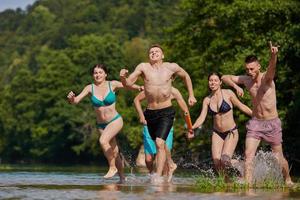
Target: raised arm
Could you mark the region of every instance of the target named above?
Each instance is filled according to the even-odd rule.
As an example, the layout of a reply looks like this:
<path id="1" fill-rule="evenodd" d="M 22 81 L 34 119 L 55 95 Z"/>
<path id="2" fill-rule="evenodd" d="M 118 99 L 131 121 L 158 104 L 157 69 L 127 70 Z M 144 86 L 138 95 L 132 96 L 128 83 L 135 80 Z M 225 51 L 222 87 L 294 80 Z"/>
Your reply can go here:
<path id="1" fill-rule="evenodd" d="M 200 127 L 204 122 L 206 118 L 208 110 L 209 100 L 209 98 L 207 97 L 205 97 L 202 104 L 202 108 L 201 112 L 199 116 L 193 125 L 193 129 Z"/>
<path id="2" fill-rule="evenodd" d="M 91 85 L 87 85 L 81 92 L 77 97 L 73 91 L 70 91 L 67 96 L 67 98 L 69 102 L 69 103 L 73 104 L 77 104 L 86 96 L 90 93 L 91 89 Z"/>
<path id="3" fill-rule="evenodd" d="M 277 58 L 278 50 L 279 46 L 273 46 L 271 41 L 270 40 L 269 44 L 271 56 L 270 58 L 268 67 L 264 78 L 267 83 L 271 83 L 273 81 L 275 74 L 276 70 Z"/>
<path id="4" fill-rule="evenodd" d="M 145 124 L 147 124 L 142 108 L 141 103 L 141 101 L 145 99 L 145 94 L 144 92 L 140 92 L 134 99 L 134 105 L 138 113 L 140 121 L 140 123 Z"/>
<path id="5" fill-rule="evenodd" d="M 222 82 L 223 82 L 228 85 L 235 89 L 237 94 L 242 97 L 243 97 L 244 93 L 242 88 L 237 85 L 240 84 L 244 84 L 244 80 L 246 79 L 246 76 L 241 76 L 227 75 L 223 75 L 221 78 Z"/>
<path id="6" fill-rule="evenodd" d="M 122 83 L 124 86 L 125 87 L 129 87 L 133 85 L 141 74 L 142 74 L 143 63 L 139 64 L 135 69 L 134 72 L 129 75 L 129 77 L 128 74 L 128 70 L 126 69 L 121 69 L 120 74 L 120 79 Z M 128 77 L 128 78 L 127 79 L 127 75 Z"/>
<path id="7" fill-rule="evenodd" d="M 241 102 L 237 97 L 233 91 L 229 90 L 226 91 L 229 91 L 230 99 L 233 105 L 234 105 L 240 109 L 240 110 L 246 114 L 251 117 L 252 115 L 252 110 L 246 105 Z"/>
<path id="8" fill-rule="evenodd" d="M 188 100 L 188 104 L 191 106 L 193 106 L 197 101 L 194 96 L 193 88 L 191 79 L 189 75 L 185 70 L 175 63 L 173 63 L 171 64 L 175 71 L 175 74 L 182 78 L 184 81 L 188 91 L 189 96 Z"/>
<path id="9" fill-rule="evenodd" d="M 143 86 L 141 86 L 134 84 L 131 86 L 124 86 L 121 82 L 114 80 L 112 81 L 111 82 L 111 83 L 113 91 L 117 90 L 118 89 L 124 88 L 125 89 L 134 90 L 143 91 Z"/>

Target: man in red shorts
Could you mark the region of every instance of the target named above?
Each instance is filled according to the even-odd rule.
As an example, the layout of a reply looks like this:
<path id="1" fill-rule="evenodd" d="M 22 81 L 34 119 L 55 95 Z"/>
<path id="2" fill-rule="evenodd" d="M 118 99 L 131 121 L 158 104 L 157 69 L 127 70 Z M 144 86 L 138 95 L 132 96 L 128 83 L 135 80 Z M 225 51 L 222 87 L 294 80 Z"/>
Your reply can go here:
<path id="1" fill-rule="evenodd" d="M 253 160 L 260 141 L 263 140 L 270 144 L 273 152 L 278 160 L 281 166 L 286 185 L 291 186 L 293 183 L 289 174 L 289 168 L 287 160 L 284 157 L 282 149 L 282 135 L 281 122 L 278 115 L 276 104 L 276 95 L 275 84 L 273 80 L 275 75 L 278 50 L 278 46 L 273 46 L 270 41 L 270 49 L 271 57 L 269 61 L 269 66 L 265 72 L 260 71 L 261 66 L 256 56 L 252 55 L 246 57 L 245 64 L 247 75 L 237 76 L 229 75 L 225 75 L 222 77 L 222 81 L 234 88 L 239 96 L 243 96 L 243 89 L 238 86 L 238 84 L 244 85 L 251 95 L 253 115 L 251 120 L 246 125 L 247 130 L 245 156 L 245 182 L 252 185 L 253 164 Z"/>

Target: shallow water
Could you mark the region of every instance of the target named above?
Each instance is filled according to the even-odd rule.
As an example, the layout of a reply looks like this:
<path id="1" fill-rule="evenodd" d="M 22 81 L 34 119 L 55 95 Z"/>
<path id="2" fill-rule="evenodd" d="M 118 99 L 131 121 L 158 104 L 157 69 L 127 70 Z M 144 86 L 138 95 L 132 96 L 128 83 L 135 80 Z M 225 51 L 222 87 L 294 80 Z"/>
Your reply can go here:
<path id="1" fill-rule="evenodd" d="M 232 200 L 243 199 L 279 199 L 300 199 L 300 192 L 290 191 L 286 189 L 279 190 L 252 190 L 233 192 L 226 192 L 204 193 L 197 191 L 194 185 L 196 180 L 193 175 L 188 175 L 178 172 L 173 179 L 172 183 L 166 183 L 162 185 L 152 185 L 148 176 L 144 173 L 127 173 L 127 182 L 124 184 L 116 184 L 119 178 L 115 177 L 109 180 L 103 179 L 104 171 L 100 172 L 93 172 L 85 173 L 76 171 L 72 172 L 68 171 L 25 171 L 19 170 L 17 171 L 4 171 L 0 172 L 0 198 L 3 199 L 87 199 L 103 199 L 107 200 L 120 199 L 128 200 L 141 199 L 152 200 L 150 199 L 176 200 L 183 199 L 187 200 L 200 199 L 208 200 L 215 199 L 228 199 Z"/>

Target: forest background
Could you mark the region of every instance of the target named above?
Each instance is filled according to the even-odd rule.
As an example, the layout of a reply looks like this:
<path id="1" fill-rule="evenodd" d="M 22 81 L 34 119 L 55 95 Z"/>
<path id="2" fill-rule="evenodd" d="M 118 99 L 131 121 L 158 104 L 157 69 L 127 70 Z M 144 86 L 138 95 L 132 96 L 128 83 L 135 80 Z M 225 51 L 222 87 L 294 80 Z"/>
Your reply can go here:
<path id="1" fill-rule="evenodd" d="M 118 80 L 120 68 L 127 67 L 131 72 L 138 63 L 147 61 L 147 49 L 153 43 L 161 44 L 165 52 L 165 61 L 178 63 L 189 73 L 193 81 L 194 91 L 198 103 L 190 109 L 193 122 L 199 116 L 203 98 L 208 94 L 207 76 L 210 72 L 217 71 L 223 74 L 245 74 L 244 59 L 248 54 L 256 54 L 259 58 L 264 70 L 268 64 L 269 57 L 268 40 L 280 45 L 275 83 L 277 87 L 277 105 L 283 126 L 284 152 L 294 171 L 300 166 L 300 134 L 300 75 L 299 71 L 300 55 L 300 2 L 295 0 L 149 0 L 38 0 L 24 10 L 18 9 L 14 10 L 8 9 L 0 13 L 0 162 L 5 163 L 87 164 L 106 163 L 98 142 L 99 135 L 95 128 L 95 115 L 88 98 L 75 107 L 67 103 L 66 95 L 72 89 L 77 95 L 85 86 L 93 81 L 88 70 L 96 63 L 105 63 L 109 69 L 109 79 Z M 192 141 L 187 141 L 184 136 L 184 122 L 178 106 L 175 124 L 174 149 L 174 161 L 191 159 L 205 162 L 210 161 L 210 140 L 212 125 L 211 117 L 207 119 L 200 134 Z M 122 152 L 126 158 L 135 158 L 142 143 L 142 128 L 138 121 L 138 117 L 133 105 L 133 98 L 137 93 L 133 91 L 118 91 L 117 109 L 124 119 L 124 128 L 118 136 Z M 239 128 L 240 138 L 237 150 L 237 155 L 243 155 L 245 135 L 245 124 L 249 118 L 235 108 L 234 115 Z M 187 101 L 187 92 L 182 80 L 178 78 L 173 82 Z M 240 100 L 251 107 L 249 93 Z M 263 144 L 262 149 L 269 148 Z"/>

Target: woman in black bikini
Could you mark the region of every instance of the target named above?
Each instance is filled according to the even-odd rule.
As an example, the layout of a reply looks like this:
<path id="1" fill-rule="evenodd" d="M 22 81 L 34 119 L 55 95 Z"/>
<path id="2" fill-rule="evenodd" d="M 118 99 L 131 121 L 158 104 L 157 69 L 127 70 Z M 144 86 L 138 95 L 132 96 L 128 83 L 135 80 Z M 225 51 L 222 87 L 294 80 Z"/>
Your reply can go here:
<path id="1" fill-rule="evenodd" d="M 231 166 L 231 158 L 233 154 L 238 141 L 238 132 L 236 124 L 233 117 L 233 105 L 237 106 L 243 112 L 250 116 L 252 115 L 251 109 L 239 101 L 235 94 L 232 90 L 226 89 L 221 89 L 221 83 L 222 85 L 221 76 L 217 73 L 212 73 L 208 76 L 209 88 L 211 92 L 210 96 L 205 97 L 203 101 L 201 113 L 193 125 L 193 129 L 200 127 L 204 123 L 207 113 L 213 115 L 213 123 L 212 146 L 211 148 L 213 161 L 217 172 L 221 172 L 226 167 Z"/>

